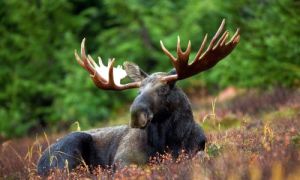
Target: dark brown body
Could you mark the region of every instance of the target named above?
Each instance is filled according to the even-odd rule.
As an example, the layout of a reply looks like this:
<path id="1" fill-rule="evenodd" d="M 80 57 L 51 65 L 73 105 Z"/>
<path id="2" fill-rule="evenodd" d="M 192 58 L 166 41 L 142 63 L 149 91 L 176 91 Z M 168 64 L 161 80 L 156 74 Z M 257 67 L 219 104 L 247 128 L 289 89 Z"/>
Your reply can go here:
<path id="1" fill-rule="evenodd" d="M 96 155 L 101 161 L 101 165 L 108 165 L 110 166 L 116 163 L 120 163 L 123 166 L 131 163 L 136 164 L 144 164 L 148 161 L 147 144 L 147 136 L 146 131 L 140 129 L 134 128 L 130 128 L 127 126 L 114 126 L 116 127 L 105 128 L 101 128 L 85 132 L 91 135 L 93 139 L 93 143 L 96 150 Z"/>
<path id="2" fill-rule="evenodd" d="M 103 167 L 111 166 L 116 164 L 120 167 L 131 164 L 146 164 L 151 156 L 155 156 L 158 153 L 163 153 L 167 151 L 171 152 L 175 159 L 181 150 L 185 149 L 188 153 L 193 154 L 199 150 L 203 150 L 205 146 L 206 138 L 200 126 L 194 121 L 189 101 L 183 92 L 177 86 L 164 84 L 156 87 L 159 88 L 166 86 L 174 86 L 170 91 L 171 96 L 163 95 L 164 99 L 168 102 L 168 98 L 172 98 L 171 105 L 162 104 L 165 108 L 156 109 L 155 111 L 151 110 L 154 114 L 145 127 L 141 127 L 139 119 L 132 117 L 130 122 L 131 126 L 121 126 L 102 128 L 86 131 L 71 133 L 59 140 L 44 152 L 38 163 L 38 173 L 42 175 L 47 175 L 49 171 L 54 168 L 66 168 L 72 169 L 80 164 L 84 163 L 91 166 L 99 165 Z M 147 97 L 142 97 L 135 100 L 131 108 L 132 114 L 139 113 L 143 113 L 143 111 L 135 111 L 133 110 L 139 102 L 139 99 L 147 99 Z M 151 79 L 155 79 L 156 75 L 150 75 Z M 144 94 L 142 93 L 137 97 L 140 97 Z M 142 102 L 147 104 L 147 100 Z M 155 80 L 151 83 L 157 83 Z M 133 126 L 140 128 L 131 128 Z M 143 105 L 137 107 L 143 107 Z"/>
<path id="3" fill-rule="evenodd" d="M 127 126 L 115 126 L 117 127 L 103 128 L 82 132 L 74 132 L 61 139 L 44 152 L 38 164 L 38 173 L 41 175 L 47 175 L 49 171 L 54 168 L 62 169 L 66 167 L 73 169 L 77 166 L 84 163 L 91 166 L 101 165 L 102 167 L 106 167 L 114 165 L 118 165 L 120 167 L 131 164 L 136 164 L 141 165 L 147 163 L 150 157 L 156 154 L 160 148 L 156 149 L 154 144 L 150 143 L 155 137 L 148 137 L 148 132 L 146 130 L 134 128 L 130 128 Z M 189 150 L 196 152 L 203 149 L 206 140 L 203 134 L 199 134 L 199 127 L 195 126 L 193 132 L 186 138 L 186 142 L 193 141 L 188 145 L 193 146 L 196 146 Z M 171 152 L 178 153 L 181 148 L 178 147 Z M 164 150 L 172 150 L 166 148 Z M 197 139 L 195 135 L 198 135 Z M 182 146 L 186 146 L 183 143 Z"/>

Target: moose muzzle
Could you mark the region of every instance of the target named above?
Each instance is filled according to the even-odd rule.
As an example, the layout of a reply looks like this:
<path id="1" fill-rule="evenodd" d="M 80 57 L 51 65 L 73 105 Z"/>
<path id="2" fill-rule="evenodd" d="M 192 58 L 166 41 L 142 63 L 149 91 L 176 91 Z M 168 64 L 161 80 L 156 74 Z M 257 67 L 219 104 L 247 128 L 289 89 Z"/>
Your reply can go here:
<path id="1" fill-rule="evenodd" d="M 137 98 L 133 103 L 130 109 L 131 113 L 130 127 L 135 128 L 145 128 L 152 119 L 153 117 L 153 113 L 150 107 L 152 107 L 147 103 L 139 101 L 140 98 Z"/>
<path id="2" fill-rule="evenodd" d="M 147 125 L 151 120 L 151 119 L 148 114 L 144 112 L 139 112 L 141 113 L 134 113 L 131 115 L 131 119 L 130 126 L 133 128 L 145 128 Z"/>

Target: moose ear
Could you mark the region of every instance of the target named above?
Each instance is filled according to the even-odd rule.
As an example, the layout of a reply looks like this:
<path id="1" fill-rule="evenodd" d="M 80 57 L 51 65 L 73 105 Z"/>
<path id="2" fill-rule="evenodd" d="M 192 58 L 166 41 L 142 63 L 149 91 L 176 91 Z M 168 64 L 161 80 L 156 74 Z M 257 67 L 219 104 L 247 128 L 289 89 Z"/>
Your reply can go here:
<path id="1" fill-rule="evenodd" d="M 125 69 L 126 72 L 129 78 L 133 81 L 137 82 L 141 81 L 147 77 L 148 77 L 148 74 L 143 71 L 143 70 L 139 68 L 139 66 L 133 63 L 125 61 L 123 65 L 124 65 Z"/>

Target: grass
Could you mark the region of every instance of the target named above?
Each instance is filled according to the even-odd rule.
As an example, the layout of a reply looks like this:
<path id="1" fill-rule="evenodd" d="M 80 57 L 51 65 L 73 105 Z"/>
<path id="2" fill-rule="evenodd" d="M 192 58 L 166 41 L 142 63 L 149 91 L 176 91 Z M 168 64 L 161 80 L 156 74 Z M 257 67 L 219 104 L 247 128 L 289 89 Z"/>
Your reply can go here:
<path id="1" fill-rule="evenodd" d="M 183 152 L 177 160 L 173 160 L 169 154 L 159 155 L 151 159 L 149 164 L 142 167 L 132 165 L 123 169 L 119 170 L 114 173 L 109 169 L 102 169 L 98 167 L 91 169 L 84 165 L 71 172 L 66 169 L 62 171 L 56 170 L 52 172 L 48 179 L 76 179 L 80 178 L 95 179 L 103 178 L 126 179 L 244 179 L 298 179 L 300 175 L 300 92 L 281 89 L 265 93 L 259 92 L 246 92 L 223 102 L 214 101 L 212 97 L 211 101 L 201 100 L 193 101 L 194 113 L 195 117 L 204 128 L 209 141 L 204 152 L 199 152 L 195 157 L 190 157 Z M 26 177 L 30 179 L 43 179 L 36 174 L 36 163 L 42 152 L 47 146 L 55 141 L 60 135 L 41 135 L 34 138 L 25 138 L 6 141 L 2 143 L 0 151 L 0 176 L 9 179 L 23 179 Z M 110 124 L 129 123 L 124 121 L 124 117 Z M 73 130 L 81 129 L 78 124 L 74 124 Z"/>

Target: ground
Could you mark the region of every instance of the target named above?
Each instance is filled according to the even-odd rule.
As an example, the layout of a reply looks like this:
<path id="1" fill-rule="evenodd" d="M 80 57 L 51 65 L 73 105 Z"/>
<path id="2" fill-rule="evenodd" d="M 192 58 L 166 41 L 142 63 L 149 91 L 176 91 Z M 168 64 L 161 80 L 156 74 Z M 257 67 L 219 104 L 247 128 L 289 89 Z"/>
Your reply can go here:
<path id="1" fill-rule="evenodd" d="M 125 179 L 129 178 L 136 179 L 209 179 L 296 179 L 300 177 L 300 91 L 280 88 L 268 91 L 250 90 L 241 90 L 231 87 L 222 92 L 217 96 L 199 96 L 201 90 L 188 90 L 188 95 L 191 99 L 195 117 L 199 123 L 205 130 L 208 140 L 205 151 L 199 153 L 192 158 L 187 156 L 184 152 L 176 161 L 172 160 L 168 154 L 153 158 L 149 164 L 142 167 L 138 167 L 133 165 L 118 171 L 113 174 L 110 170 L 104 170 L 100 168 L 90 169 L 84 166 L 79 167 L 74 171 L 54 171 L 48 179 L 55 179 L 59 178 L 66 179 L 68 178 L 75 179 L 84 177 L 94 179 L 101 177 L 120 179 Z M 26 177 L 34 179 L 41 179 L 36 173 L 36 166 L 37 160 L 43 150 L 57 138 L 64 134 L 57 134 L 55 135 L 43 134 L 35 138 L 31 137 L 14 140 L 7 140 L 1 143 L 0 158 L 0 177 L 12 179 L 22 179 Z M 110 121 L 109 125 L 121 122 L 126 123 L 122 120 Z"/>

